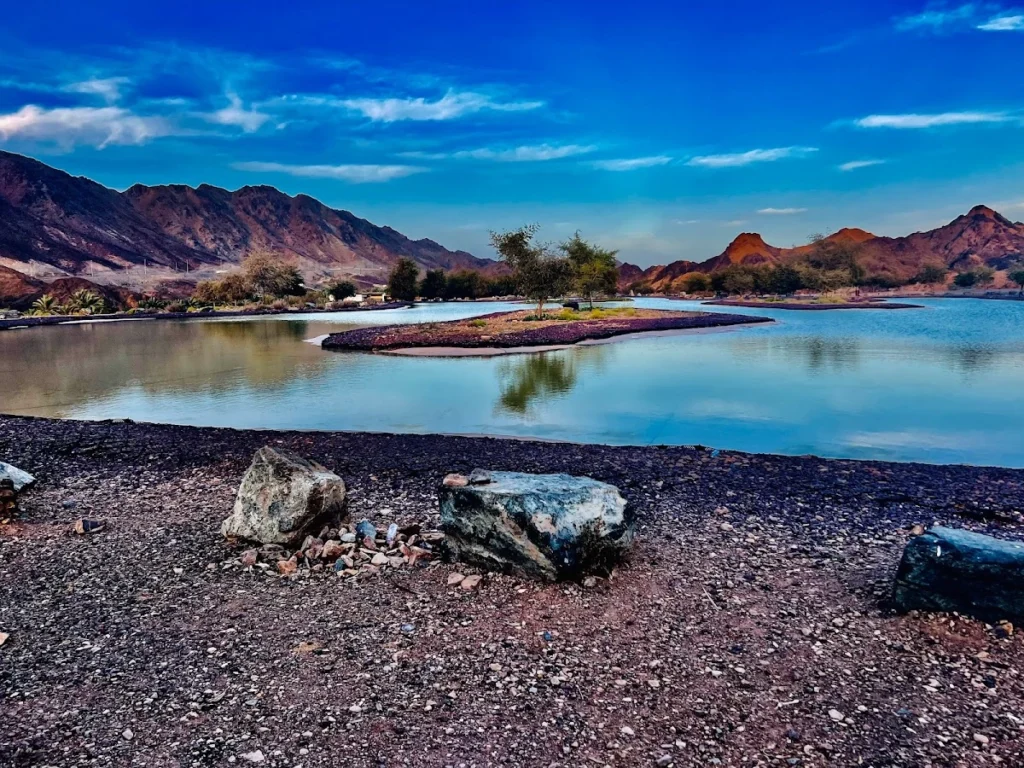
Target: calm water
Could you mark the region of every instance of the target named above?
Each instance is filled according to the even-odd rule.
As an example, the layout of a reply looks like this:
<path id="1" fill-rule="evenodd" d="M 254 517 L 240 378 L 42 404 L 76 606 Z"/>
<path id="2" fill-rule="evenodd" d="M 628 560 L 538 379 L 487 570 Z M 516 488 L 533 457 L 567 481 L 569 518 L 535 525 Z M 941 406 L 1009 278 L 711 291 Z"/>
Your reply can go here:
<path id="1" fill-rule="evenodd" d="M 695 444 L 762 452 L 1024 466 L 1024 303 L 971 300 L 926 300 L 921 310 L 803 312 L 730 310 L 775 317 L 777 324 L 710 333 L 655 337 L 549 353 L 495 358 L 436 359 L 325 352 L 304 340 L 356 325 L 448 319 L 501 310 L 497 304 L 430 305 L 408 310 L 234 320 L 83 324 L 0 333 L 0 412 L 91 419 L 122 417 L 148 421 L 241 427 L 495 434 L 621 444 Z M 698 304 L 651 299 L 636 305 L 695 310 Z"/>

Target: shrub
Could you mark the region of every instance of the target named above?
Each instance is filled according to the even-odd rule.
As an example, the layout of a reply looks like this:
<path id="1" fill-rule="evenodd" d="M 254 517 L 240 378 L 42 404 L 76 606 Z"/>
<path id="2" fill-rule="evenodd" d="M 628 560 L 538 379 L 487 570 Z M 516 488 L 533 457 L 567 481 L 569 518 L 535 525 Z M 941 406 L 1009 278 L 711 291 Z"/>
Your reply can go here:
<path id="1" fill-rule="evenodd" d="M 483 328 L 487 326 L 487 321 L 480 319 L 474 319 L 469 322 L 469 326 L 476 328 Z"/>

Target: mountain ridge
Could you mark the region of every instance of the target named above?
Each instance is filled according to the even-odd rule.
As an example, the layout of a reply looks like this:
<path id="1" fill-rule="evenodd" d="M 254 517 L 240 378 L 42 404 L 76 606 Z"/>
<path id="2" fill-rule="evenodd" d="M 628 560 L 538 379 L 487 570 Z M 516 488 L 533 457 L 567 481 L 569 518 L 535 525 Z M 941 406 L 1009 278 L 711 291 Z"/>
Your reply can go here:
<path id="1" fill-rule="evenodd" d="M 1015 263 L 1024 263 L 1024 223 L 1014 222 L 988 206 L 978 205 L 941 227 L 900 237 L 877 236 L 860 228 L 845 227 L 828 236 L 827 240 L 852 243 L 859 247 L 858 260 L 871 273 L 887 273 L 899 279 L 909 279 L 927 264 L 940 264 L 948 269 L 968 269 L 981 265 L 1003 270 Z M 675 279 L 689 272 L 710 273 L 735 265 L 777 264 L 795 260 L 811 251 L 811 244 L 782 249 L 769 245 L 759 233 L 740 233 L 720 254 L 700 262 L 681 260 L 644 269 L 624 261 L 619 267 L 620 283 L 624 287 L 639 281 L 647 282 L 656 290 L 667 290 Z"/>
<path id="2" fill-rule="evenodd" d="M 367 282 L 382 281 L 400 257 L 410 257 L 422 268 L 494 270 L 497 262 L 446 248 L 427 238 L 412 240 L 391 227 L 378 226 L 345 210 L 332 208 L 305 194 L 291 196 L 268 185 L 248 185 L 233 191 L 207 184 L 133 185 L 122 193 L 84 177 L 74 176 L 26 156 L 0 151 L 0 264 L 21 271 L 32 264 L 70 276 L 143 267 L 176 272 L 235 265 L 250 251 L 263 248 L 282 253 L 309 277 L 350 276 Z"/>

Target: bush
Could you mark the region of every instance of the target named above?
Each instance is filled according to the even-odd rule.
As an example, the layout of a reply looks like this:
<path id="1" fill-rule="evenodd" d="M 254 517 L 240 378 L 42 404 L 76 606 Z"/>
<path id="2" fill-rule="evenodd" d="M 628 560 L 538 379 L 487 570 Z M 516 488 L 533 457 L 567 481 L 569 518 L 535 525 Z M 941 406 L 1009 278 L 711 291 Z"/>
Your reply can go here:
<path id="1" fill-rule="evenodd" d="M 474 319 L 469 322 L 469 326 L 476 328 L 482 328 L 487 326 L 487 321 L 480 319 Z"/>
<path id="2" fill-rule="evenodd" d="M 341 281 L 328 289 L 326 293 L 334 297 L 334 301 L 340 301 L 355 296 L 357 292 L 355 284 L 350 281 Z"/>

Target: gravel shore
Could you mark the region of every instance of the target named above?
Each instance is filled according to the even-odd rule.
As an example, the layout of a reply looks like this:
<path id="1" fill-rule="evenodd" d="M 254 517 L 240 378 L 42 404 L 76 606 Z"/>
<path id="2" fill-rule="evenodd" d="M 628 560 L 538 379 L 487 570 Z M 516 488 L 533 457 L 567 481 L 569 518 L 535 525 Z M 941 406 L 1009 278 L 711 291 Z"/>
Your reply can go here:
<path id="1" fill-rule="evenodd" d="M 1023 539 L 1024 470 L 759 456 L 700 448 L 612 447 L 459 437 L 253 431 L 0 417 L 0 458 L 37 475 L 37 486 L 21 495 L 21 517 L 0 535 L 0 661 L 0 765 L 5 766 L 662 766 L 1024 766 L 1024 642 L 1021 635 L 950 615 L 894 615 L 887 604 L 892 575 L 912 526 L 935 522 Z M 618 485 L 638 515 L 638 540 L 627 563 L 597 585 L 545 585 L 488 574 L 474 591 L 446 584 L 458 566 L 434 562 L 353 581 L 307 571 L 288 578 L 242 567 L 218 531 L 253 452 L 263 444 L 288 447 L 337 471 L 351 488 L 351 518 L 386 523 L 436 522 L 436 485 L 446 472 L 485 468 L 583 474 Z M 107 521 L 105 531 L 80 537 L 71 528 L 79 516 Z"/>

